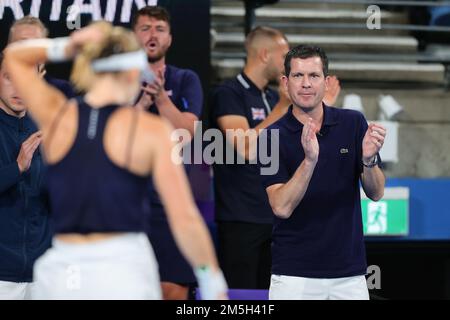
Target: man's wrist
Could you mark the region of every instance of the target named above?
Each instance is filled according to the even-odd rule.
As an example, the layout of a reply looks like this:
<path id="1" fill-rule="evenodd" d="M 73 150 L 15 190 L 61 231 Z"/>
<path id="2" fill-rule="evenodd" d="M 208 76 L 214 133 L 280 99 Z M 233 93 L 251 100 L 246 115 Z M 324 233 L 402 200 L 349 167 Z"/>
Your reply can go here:
<path id="1" fill-rule="evenodd" d="M 307 167 L 315 167 L 315 164 L 316 166 L 318 160 L 314 160 L 306 158 L 305 157 L 304 162 Z"/>
<path id="2" fill-rule="evenodd" d="M 378 165 L 378 159 L 377 155 L 375 155 L 371 157 L 367 159 L 368 158 L 363 158 L 362 161 L 363 166 L 367 168 L 372 168 Z"/>

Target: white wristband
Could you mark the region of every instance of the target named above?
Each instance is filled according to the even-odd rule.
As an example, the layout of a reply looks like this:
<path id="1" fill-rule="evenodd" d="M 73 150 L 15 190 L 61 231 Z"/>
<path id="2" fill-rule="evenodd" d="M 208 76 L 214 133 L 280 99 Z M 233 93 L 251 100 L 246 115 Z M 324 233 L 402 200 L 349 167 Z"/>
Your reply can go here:
<path id="1" fill-rule="evenodd" d="M 223 275 L 221 271 L 213 272 L 210 268 L 205 266 L 206 267 L 200 267 L 195 269 L 195 273 L 200 291 L 200 295 L 202 300 L 215 300 L 219 299 L 220 295 L 226 295 L 227 291 L 227 285 Z"/>
<path id="2" fill-rule="evenodd" d="M 70 40 L 70 37 L 63 37 L 59 38 L 56 38 L 51 40 L 50 44 L 47 48 L 47 57 L 48 61 L 53 62 L 63 62 L 69 60 L 69 59 L 66 55 L 66 54 L 65 50 Z"/>

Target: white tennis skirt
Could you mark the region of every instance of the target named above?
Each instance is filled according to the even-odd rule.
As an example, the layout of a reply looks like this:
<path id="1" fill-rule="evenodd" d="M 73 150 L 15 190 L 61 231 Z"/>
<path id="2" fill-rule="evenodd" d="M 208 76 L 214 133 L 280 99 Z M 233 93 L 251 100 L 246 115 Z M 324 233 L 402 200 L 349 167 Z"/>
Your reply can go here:
<path id="1" fill-rule="evenodd" d="M 161 299 L 161 291 L 158 268 L 153 251 L 147 236 L 142 233 L 128 233 L 108 239 L 86 244 L 70 244 L 54 239 L 52 248 L 36 261 L 34 268 L 34 275 L 35 287 L 32 293 L 32 299 L 46 300 L 53 299 L 149 299 Z"/>

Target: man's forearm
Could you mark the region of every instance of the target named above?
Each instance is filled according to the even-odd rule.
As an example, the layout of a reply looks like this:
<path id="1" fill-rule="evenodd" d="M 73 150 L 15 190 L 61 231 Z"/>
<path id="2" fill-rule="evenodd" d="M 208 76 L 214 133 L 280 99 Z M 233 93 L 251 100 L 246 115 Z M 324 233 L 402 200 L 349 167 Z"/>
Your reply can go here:
<path id="1" fill-rule="evenodd" d="M 180 111 L 177 108 L 169 98 L 160 101 L 156 103 L 158 110 L 160 115 L 168 120 L 175 129 L 180 129 L 180 128 L 188 130 L 193 137 L 195 133 L 195 121 L 194 116 L 191 116 Z"/>
<path id="2" fill-rule="evenodd" d="M 368 197 L 372 200 L 377 201 L 381 199 L 384 195 L 385 179 L 384 173 L 382 171 L 378 166 L 374 166 L 376 167 L 370 168 L 365 167 L 362 176 L 362 184 L 364 191 Z"/>
<path id="3" fill-rule="evenodd" d="M 238 148 L 236 146 L 238 145 L 236 143 L 234 144 L 236 149 L 239 154 L 243 157 L 248 160 L 253 160 L 256 156 L 258 137 L 263 129 L 265 129 L 272 124 L 281 118 L 285 114 L 288 109 L 288 106 L 282 105 L 280 101 L 273 109 L 271 113 L 267 116 L 265 120 L 264 120 L 254 128 L 249 130 L 255 130 L 256 134 L 245 138 L 244 144 L 246 149 Z"/>
<path id="4" fill-rule="evenodd" d="M 269 201 L 275 214 L 276 215 L 281 218 L 289 218 L 294 210 L 302 200 L 307 190 L 315 168 L 316 163 L 304 160 L 297 169 L 293 176 L 289 181 L 273 191 L 274 192 L 269 192 Z"/>
<path id="5" fill-rule="evenodd" d="M 289 105 L 285 105 L 281 101 L 276 105 L 274 107 L 267 117 L 259 124 L 253 129 L 258 130 L 258 134 L 261 129 L 265 129 L 273 123 L 280 119 L 286 112 L 288 109 Z"/>

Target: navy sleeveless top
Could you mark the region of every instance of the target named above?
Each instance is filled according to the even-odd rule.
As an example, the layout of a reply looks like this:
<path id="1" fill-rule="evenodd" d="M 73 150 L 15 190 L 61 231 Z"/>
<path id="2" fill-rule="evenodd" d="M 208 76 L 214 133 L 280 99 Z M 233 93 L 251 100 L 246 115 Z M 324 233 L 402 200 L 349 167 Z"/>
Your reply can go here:
<path id="1" fill-rule="evenodd" d="M 96 232 L 142 232 L 146 230 L 146 220 L 149 214 L 149 208 L 147 194 L 147 186 L 149 178 L 136 175 L 125 169 L 120 168 L 111 161 L 105 151 L 103 144 L 104 131 L 108 118 L 121 106 L 115 105 L 109 105 L 101 108 L 95 109 L 88 105 L 82 98 L 78 98 L 78 131 L 73 146 L 62 160 L 48 168 L 48 181 L 55 234 L 72 233 L 86 234 Z M 133 126 L 131 127 L 129 143 L 133 140 Z"/>

